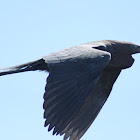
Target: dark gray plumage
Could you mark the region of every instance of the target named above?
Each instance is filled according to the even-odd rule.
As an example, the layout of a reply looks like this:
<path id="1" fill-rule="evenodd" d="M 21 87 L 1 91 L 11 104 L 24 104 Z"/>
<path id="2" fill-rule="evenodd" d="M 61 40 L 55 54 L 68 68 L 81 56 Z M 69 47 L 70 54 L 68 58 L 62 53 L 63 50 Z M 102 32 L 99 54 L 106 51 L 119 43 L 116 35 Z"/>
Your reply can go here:
<path id="1" fill-rule="evenodd" d="M 120 73 L 122 69 L 125 69 L 131 67 L 134 61 L 131 54 L 140 53 L 140 46 L 129 42 L 116 41 L 110 40 L 105 40 L 101 41 L 93 42 L 74 47 L 69 48 L 59 52 L 48 55 L 39 60 L 25 64 L 5 69 L 4 71 L 0 72 L 0 76 L 15 73 L 38 70 L 48 71 L 49 75 L 47 79 L 47 84 L 45 90 L 43 107 L 45 111 L 44 114 L 45 122 L 45 126 L 49 125 L 49 131 L 54 127 L 53 134 L 58 134 L 62 135 L 65 134 L 64 139 L 65 140 L 68 138 L 71 140 L 79 140 L 83 135 L 97 116 L 108 97 L 112 89 L 113 85 Z"/>

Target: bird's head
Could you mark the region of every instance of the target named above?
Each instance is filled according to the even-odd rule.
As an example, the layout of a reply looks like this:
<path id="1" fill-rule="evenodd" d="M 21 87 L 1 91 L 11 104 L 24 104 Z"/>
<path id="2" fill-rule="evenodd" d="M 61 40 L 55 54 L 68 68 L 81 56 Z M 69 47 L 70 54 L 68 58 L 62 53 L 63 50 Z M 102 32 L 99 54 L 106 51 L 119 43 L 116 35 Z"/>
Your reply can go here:
<path id="1" fill-rule="evenodd" d="M 111 55 L 111 60 L 109 65 L 112 66 L 116 67 L 127 68 L 131 67 L 134 61 L 134 57 L 133 59 L 132 54 L 140 53 L 140 45 L 135 44 L 130 42 L 119 41 L 111 40 L 105 40 L 97 42 L 95 47 L 93 48 L 97 48 L 96 49 L 109 52 Z"/>
<path id="2" fill-rule="evenodd" d="M 111 40 L 103 40 L 101 41 L 97 41 L 95 44 L 94 48 L 98 49 L 99 50 L 110 52 L 112 54 L 118 52 L 118 53 L 122 53 L 131 55 L 136 53 L 140 53 L 140 45 L 135 44 L 130 42 L 121 41 Z"/>
<path id="3" fill-rule="evenodd" d="M 132 55 L 133 54 L 140 53 L 140 45 L 135 44 L 130 42 L 121 41 L 107 40 L 106 43 L 106 47 L 107 51 L 109 51 L 111 53 L 116 52 L 114 53 L 119 52 L 120 53 Z"/>

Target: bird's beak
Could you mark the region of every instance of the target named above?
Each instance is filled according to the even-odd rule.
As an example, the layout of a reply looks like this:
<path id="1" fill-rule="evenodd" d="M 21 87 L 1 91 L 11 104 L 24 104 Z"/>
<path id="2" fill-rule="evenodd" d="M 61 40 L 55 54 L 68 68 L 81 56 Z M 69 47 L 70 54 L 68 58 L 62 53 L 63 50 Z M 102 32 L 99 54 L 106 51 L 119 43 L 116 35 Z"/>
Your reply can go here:
<path id="1" fill-rule="evenodd" d="M 138 45 L 138 53 L 140 53 L 140 45 Z"/>
<path id="2" fill-rule="evenodd" d="M 139 53 L 140 51 L 140 45 L 139 47 Z"/>
<path id="3" fill-rule="evenodd" d="M 135 44 L 134 47 L 135 48 L 134 51 L 135 51 L 134 54 L 136 53 L 140 53 L 140 45 Z"/>

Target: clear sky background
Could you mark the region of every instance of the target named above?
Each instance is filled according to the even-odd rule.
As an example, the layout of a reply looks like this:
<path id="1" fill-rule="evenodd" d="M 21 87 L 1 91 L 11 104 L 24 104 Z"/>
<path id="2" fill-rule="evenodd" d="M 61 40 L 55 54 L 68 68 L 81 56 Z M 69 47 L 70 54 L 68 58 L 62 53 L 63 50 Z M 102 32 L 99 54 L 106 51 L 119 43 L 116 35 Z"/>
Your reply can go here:
<path id="1" fill-rule="evenodd" d="M 128 41 L 140 44 L 140 0 L 119 0 L 117 1 L 111 0 L 37 0 L 0 0 L 0 67 L 7 67 L 28 62 L 38 59 L 47 54 L 69 47 L 92 41 L 107 39 L 111 39 Z M 47 128 L 44 128 L 43 109 L 43 95 L 46 82 L 47 73 L 41 72 L 28 72 L 24 73 L 0 77 L 0 140 L 62 140 L 62 137 L 58 136 L 52 136 L 52 132 L 47 133 Z M 114 86 L 110 96 L 100 113 L 92 125 L 88 130 L 81 140 L 140 140 L 140 60 L 140 54 L 133 56 L 136 60 L 132 68 L 122 71 L 122 72 Z"/>

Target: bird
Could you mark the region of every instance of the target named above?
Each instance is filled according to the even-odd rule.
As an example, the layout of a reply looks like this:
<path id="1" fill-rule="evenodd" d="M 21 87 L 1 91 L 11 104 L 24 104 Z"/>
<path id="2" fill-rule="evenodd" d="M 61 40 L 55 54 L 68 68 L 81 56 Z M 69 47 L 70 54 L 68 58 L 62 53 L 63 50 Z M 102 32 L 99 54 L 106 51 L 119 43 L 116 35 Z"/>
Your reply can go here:
<path id="1" fill-rule="evenodd" d="M 64 50 L 57 52 L 52 53 L 41 58 L 41 59 L 20 65 L 3 69 L 0 69 L 0 76 L 29 71 L 36 71 L 36 70 L 48 72 L 49 76 L 47 77 L 44 96 L 43 95 L 44 101 L 43 105 L 44 111 L 44 117 L 45 121 L 44 126 L 48 126 L 48 131 L 53 130 L 53 135 L 64 135 L 63 140 L 79 140 L 83 136 L 95 119 L 99 113 L 109 96 L 112 90 L 114 84 L 120 74 L 122 70 L 129 68 L 133 65 L 134 61 L 133 54 L 140 53 L 140 45 L 135 44 L 130 42 L 113 40 L 103 40 L 99 41 L 95 41 L 64 49 Z"/>

